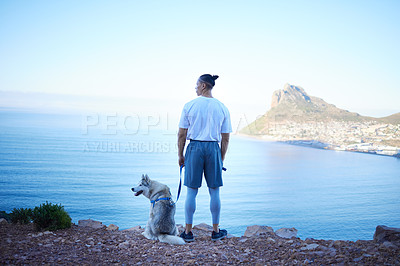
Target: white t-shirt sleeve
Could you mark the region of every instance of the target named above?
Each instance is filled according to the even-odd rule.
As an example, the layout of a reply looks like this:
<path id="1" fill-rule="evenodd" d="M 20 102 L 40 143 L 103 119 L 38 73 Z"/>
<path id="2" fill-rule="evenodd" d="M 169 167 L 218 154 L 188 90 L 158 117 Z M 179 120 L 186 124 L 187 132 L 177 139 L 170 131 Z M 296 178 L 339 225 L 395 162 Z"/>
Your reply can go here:
<path id="1" fill-rule="evenodd" d="M 227 108 L 224 108 L 225 113 L 225 117 L 222 123 L 221 129 L 221 133 L 230 133 L 232 132 L 232 128 L 231 123 L 230 114 Z"/>
<path id="2" fill-rule="evenodd" d="M 179 128 L 189 129 L 187 128 L 189 128 L 189 124 L 188 115 L 186 111 L 186 105 L 185 105 L 182 111 L 180 120 L 179 124 Z"/>

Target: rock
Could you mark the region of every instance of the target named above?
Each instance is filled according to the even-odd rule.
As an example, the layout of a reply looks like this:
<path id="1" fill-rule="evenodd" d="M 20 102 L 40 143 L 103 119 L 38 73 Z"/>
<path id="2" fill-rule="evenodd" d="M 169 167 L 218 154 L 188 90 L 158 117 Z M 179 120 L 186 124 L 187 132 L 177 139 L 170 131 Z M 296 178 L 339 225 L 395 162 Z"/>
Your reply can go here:
<path id="1" fill-rule="evenodd" d="M 124 232 L 142 232 L 145 230 L 139 225 L 128 229 L 122 230 Z"/>
<path id="2" fill-rule="evenodd" d="M 206 224 L 206 223 L 203 223 L 196 225 L 192 228 L 194 229 L 201 230 L 205 231 L 210 232 L 213 230 L 213 227 L 209 225 Z"/>
<path id="3" fill-rule="evenodd" d="M 283 228 L 279 229 L 274 233 L 280 237 L 289 239 L 293 237 L 297 237 L 297 229 L 293 228 Z"/>
<path id="4" fill-rule="evenodd" d="M 272 227 L 264 226 L 254 225 L 252 226 L 248 226 L 244 234 L 245 237 L 249 237 L 256 236 L 263 234 L 269 233 L 273 233 L 273 229 Z"/>
<path id="5" fill-rule="evenodd" d="M 353 259 L 353 262 L 359 262 L 364 258 L 372 257 L 372 256 L 368 254 L 364 254 L 361 256 Z"/>
<path id="6" fill-rule="evenodd" d="M 305 241 L 307 244 L 310 244 L 315 242 L 315 239 L 311 238 L 306 238 Z"/>
<path id="7" fill-rule="evenodd" d="M 345 245 L 344 241 L 339 240 L 335 240 L 333 243 L 333 246 L 337 248 L 339 248 Z"/>
<path id="8" fill-rule="evenodd" d="M 120 243 L 118 246 L 119 248 L 124 249 L 129 248 L 130 244 L 130 242 L 128 241 L 127 241 Z"/>
<path id="9" fill-rule="evenodd" d="M 7 220 L 3 218 L 0 218 L 0 224 L 8 224 Z"/>
<path id="10" fill-rule="evenodd" d="M 312 260 L 314 259 L 310 260 L 306 258 L 303 263 L 304 264 L 310 264 L 314 261 Z"/>
<path id="11" fill-rule="evenodd" d="M 113 224 L 110 224 L 106 229 L 106 230 L 113 231 L 118 231 L 119 229 L 119 227 Z"/>
<path id="12" fill-rule="evenodd" d="M 85 227 L 89 227 L 95 229 L 101 229 L 106 228 L 106 225 L 102 224 L 101 222 L 89 219 L 87 220 L 79 220 L 78 222 L 78 226 Z"/>
<path id="13" fill-rule="evenodd" d="M 315 251 L 308 254 L 311 254 L 309 255 L 316 256 L 323 256 L 328 255 L 323 251 Z"/>
<path id="14" fill-rule="evenodd" d="M 376 230 L 373 237 L 374 241 L 379 242 L 377 243 L 382 243 L 386 241 L 393 242 L 400 242 L 400 228 L 395 228 L 389 227 L 382 225 L 378 225 L 376 228 Z"/>
<path id="15" fill-rule="evenodd" d="M 59 237 L 55 239 L 52 241 L 56 243 L 61 241 L 64 239 L 61 237 Z"/>
<path id="16" fill-rule="evenodd" d="M 32 234 L 32 237 L 40 237 L 44 235 L 41 231 L 40 233 L 34 234 Z"/>
<path id="17" fill-rule="evenodd" d="M 302 251 L 307 250 L 313 250 L 319 247 L 319 245 L 317 244 L 310 244 L 306 245 L 307 246 L 301 248 L 301 250 L 304 250 Z"/>
<path id="18" fill-rule="evenodd" d="M 392 243 L 388 241 L 383 242 L 380 246 L 381 248 L 394 249 L 398 249 L 398 247 Z"/>
<path id="19" fill-rule="evenodd" d="M 195 237 L 208 237 L 210 236 L 212 231 L 213 231 L 213 227 L 204 223 L 200 223 L 202 224 L 195 225 L 192 230 Z"/>
<path id="20" fill-rule="evenodd" d="M 101 249 L 99 248 L 93 248 L 92 247 L 91 252 L 101 252 Z"/>

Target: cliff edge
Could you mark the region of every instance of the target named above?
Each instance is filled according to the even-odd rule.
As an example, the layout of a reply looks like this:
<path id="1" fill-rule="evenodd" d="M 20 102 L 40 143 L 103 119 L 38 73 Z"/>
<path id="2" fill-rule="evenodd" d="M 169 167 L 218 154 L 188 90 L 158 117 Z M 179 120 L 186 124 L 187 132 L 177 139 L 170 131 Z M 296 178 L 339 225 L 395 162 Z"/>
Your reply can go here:
<path id="1" fill-rule="evenodd" d="M 108 230 L 105 226 L 88 227 L 75 225 L 71 228 L 52 232 L 36 232 L 31 225 L 14 225 L 6 223 L 0 223 L 0 264 L 4 265 L 8 264 L 17 265 L 28 264 L 37 265 L 41 264 L 98 265 L 114 264 L 119 265 L 191 265 L 195 264 L 206 265 L 227 265 L 231 264 L 262 265 L 299 265 L 303 264 L 328 265 L 333 264 L 400 265 L 400 245 L 393 236 L 398 232 L 392 230 L 387 234 L 388 227 L 380 227 L 375 240 L 341 241 L 308 239 L 302 240 L 296 237 L 294 228 L 281 229 L 274 232 L 269 226 L 250 226 L 243 237 L 230 237 L 226 239 L 217 241 L 210 241 L 210 226 L 203 224 L 195 226 L 193 230 L 196 240 L 185 245 L 176 246 L 147 239 L 140 233 L 144 230 L 139 227 L 121 231 L 114 227 Z"/>

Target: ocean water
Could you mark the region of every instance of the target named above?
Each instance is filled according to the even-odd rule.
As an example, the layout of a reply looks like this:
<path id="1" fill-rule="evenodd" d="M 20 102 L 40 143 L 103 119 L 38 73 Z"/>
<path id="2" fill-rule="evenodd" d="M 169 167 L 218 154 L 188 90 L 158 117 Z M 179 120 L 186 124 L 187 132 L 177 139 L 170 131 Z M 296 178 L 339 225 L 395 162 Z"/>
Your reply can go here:
<path id="1" fill-rule="evenodd" d="M 39 206 L 43 202 L 61 203 L 76 224 L 80 219 L 96 219 L 107 225 L 113 223 L 124 229 L 138 225 L 146 226 L 150 204 L 144 196 L 135 197 L 130 189 L 139 182 L 142 174 L 148 174 L 151 178 L 168 185 L 175 200 L 179 181 L 179 168 L 177 164 L 176 130 L 153 126 L 143 126 L 139 118 L 115 117 L 106 121 L 100 116 L 35 114 L 20 112 L 0 111 L 0 209 L 9 212 L 14 208 Z M 225 164 L 227 171 L 223 173 L 224 185 L 221 189 L 221 226 L 234 235 L 241 236 L 249 225 L 271 225 L 275 230 L 284 227 L 295 227 L 298 231 L 298 236 L 304 239 L 308 237 L 345 240 L 372 239 L 376 226 L 382 224 L 393 227 L 400 227 L 400 162 L 398 158 L 357 153 L 330 151 L 257 140 L 233 135 L 231 141 Z M 197 198 L 197 208 L 193 224 L 204 223 L 211 224 L 208 191 L 204 182 Z M 176 222 L 184 224 L 184 205 L 186 190 L 184 187 L 177 205 Z"/>

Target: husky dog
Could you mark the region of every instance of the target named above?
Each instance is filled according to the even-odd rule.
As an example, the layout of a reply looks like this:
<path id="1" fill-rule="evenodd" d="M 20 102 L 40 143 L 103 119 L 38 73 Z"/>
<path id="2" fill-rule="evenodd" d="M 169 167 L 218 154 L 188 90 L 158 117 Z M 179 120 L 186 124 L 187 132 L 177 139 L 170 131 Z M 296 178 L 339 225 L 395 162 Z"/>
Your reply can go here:
<path id="1" fill-rule="evenodd" d="M 132 188 L 132 191 L 135 192 L 135 196 L 138 196 L 142 194 L 150 200 L 150 215 L 143 235 L 147 238 L 153 240 L 158 240 L 161 242 L 172 244 L 185 244 L 185 242 L 182 238 L 178 236 L 178 232 L 174 218 L 176 207 L 171 198 L 171 195 L 169 187 L 156 181 L 150 179 L 147 175 L 142 175 L 141 181 L 137 187 Z"/>

